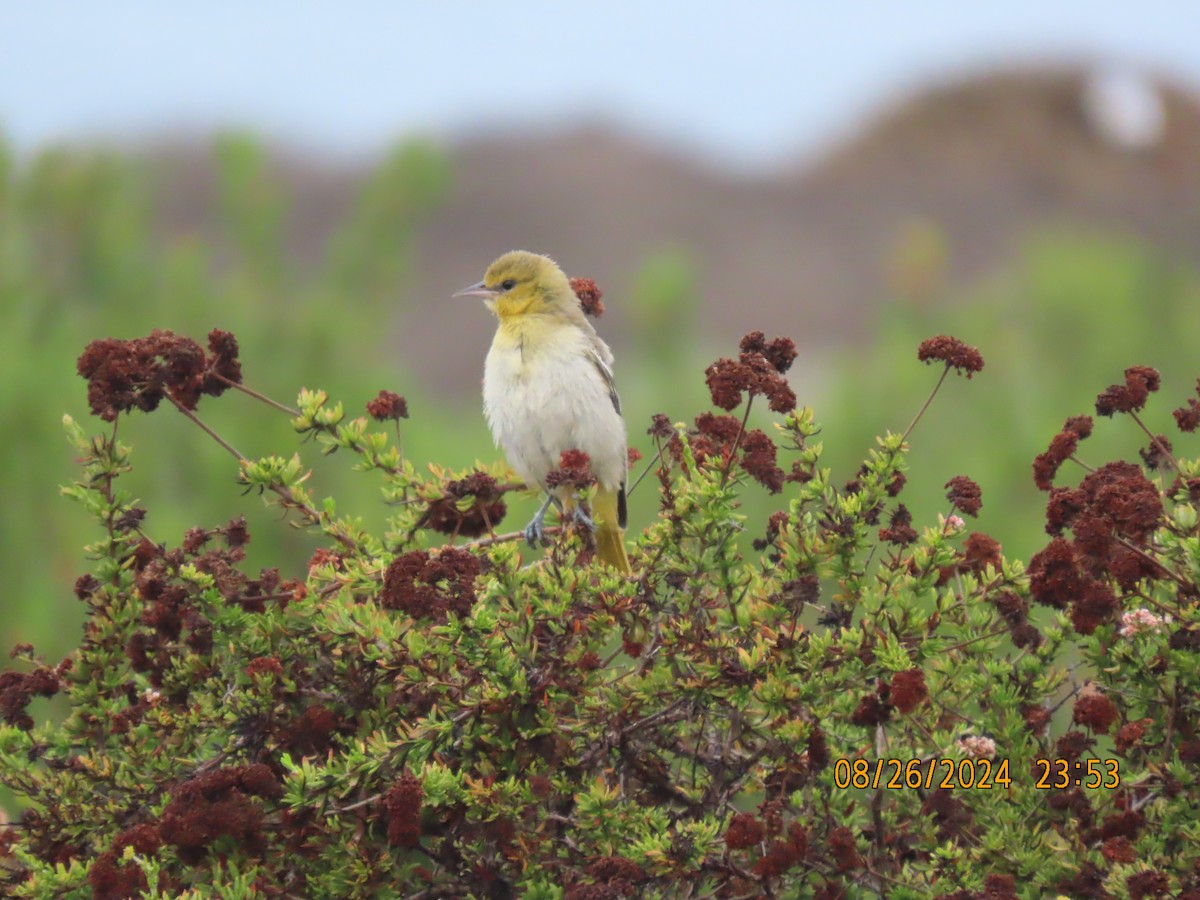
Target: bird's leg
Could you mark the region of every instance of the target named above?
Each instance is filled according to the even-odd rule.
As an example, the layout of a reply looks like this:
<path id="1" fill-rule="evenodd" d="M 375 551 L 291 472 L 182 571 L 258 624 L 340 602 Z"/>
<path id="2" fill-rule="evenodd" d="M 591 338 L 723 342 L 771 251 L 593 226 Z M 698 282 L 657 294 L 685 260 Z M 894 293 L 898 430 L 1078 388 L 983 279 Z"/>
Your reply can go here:
<path id="1" fill-rule="evenodd" d="M 544 534 L 544 520 L 547 510 L 552 502 L 561 509 L 561 505 L 553 494 L 549 493 L 531 521 L 524 530 L 524 537 L 529 544 L 534 547 L 548 543 Z"/>
<path id="2" fill-rule="evenodd" d="M 585 528 L 592 533 L 597 529 L 595 523 L 585 510 L 582 504 L 577 501 L 572 512 L 572 517 L 575 523 Z"/>

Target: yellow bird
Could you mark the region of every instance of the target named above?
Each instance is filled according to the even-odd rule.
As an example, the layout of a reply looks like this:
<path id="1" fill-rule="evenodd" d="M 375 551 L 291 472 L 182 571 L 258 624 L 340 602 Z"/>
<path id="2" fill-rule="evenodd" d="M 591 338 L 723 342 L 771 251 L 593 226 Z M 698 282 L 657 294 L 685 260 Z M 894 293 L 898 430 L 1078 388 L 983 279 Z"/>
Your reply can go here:
<path id="1" fill-rule="evenodd" d="M 547 492 L 547 498 L 525 530 L 525 537 L 534 547 L 543 541 L 544 515 L 552 502 L 564 519 L 569 516 L 595 532 L 598 558 L 625 573 L 631 572 L 622 534 L 626 524 L 627 438 L 612 374 L 613 353 L 587 320 L 565 274 L 550 257 L 515 250 L 500 257 L 489 266 L 482 281 L 456 293 L 456 297 L 481 297 L 500 321 L 486 361 L 483 383 L 484 412 L 496 443 L 505 453 L 511 466 L 524 481 Z M 545 476 L 558 467 L 561 453 L 574 449 L 587 453 L 597 483 L 592 502 L 595 523 L 588 517 L 569 488 L 548 489 Z"/>

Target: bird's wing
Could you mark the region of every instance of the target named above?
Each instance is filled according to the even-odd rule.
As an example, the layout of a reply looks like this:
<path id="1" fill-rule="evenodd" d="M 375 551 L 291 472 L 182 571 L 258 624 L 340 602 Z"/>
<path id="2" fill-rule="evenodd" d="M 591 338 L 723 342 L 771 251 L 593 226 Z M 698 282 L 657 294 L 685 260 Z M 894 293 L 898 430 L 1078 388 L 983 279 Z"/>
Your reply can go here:
<path id="1" fill-rule="evenodd" d="M 610 361 L 612 357 L 607 347 L 597 336 L 592 347 L 588 352 L 588 357 L 595 367 L 608 389 L 610 399 L 618 415 L 621 415 L 621 406 L 619 397 L 615 387 Z M 617 507 L 617 520 L 620 528 L 624 529 L 627 524 L 627 507 L 626 480 L 624 477 L 616 493 Z M 607 355 L 609 362 L 601 355 L 601 350 Z"/>
<path id="2" fill-rule="evenodd" d="M 588 351 L 588 357 L 601 376 L 608 390 L 610 398 L 617 413 L 621 415 L 621 406 L 619 397 L 615 387 L 614 379 L 610 363 L 603 358 L 597 348 L 593 346 Z"/>

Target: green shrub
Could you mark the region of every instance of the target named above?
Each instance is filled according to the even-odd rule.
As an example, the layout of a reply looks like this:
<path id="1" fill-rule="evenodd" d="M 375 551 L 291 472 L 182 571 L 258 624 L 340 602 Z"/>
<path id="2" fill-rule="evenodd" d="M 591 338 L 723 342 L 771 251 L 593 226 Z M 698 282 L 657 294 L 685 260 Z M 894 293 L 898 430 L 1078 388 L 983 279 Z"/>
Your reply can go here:
<path id="1" fill-rule="evenodd" d="M 831 485 L 811 409 L 799 409 L 781 374 L 793 360 L 790 342 L 747 335 L 738 354 L 706 370 L 715 411 L 686 426 L 657 415 L 651 426 L 659 516 L 633 543 L 634 578 L 592 564 L 588 533 L 567 531 L 538 559 L 499 527 L 512 485 L 501 468 L 454 472 L 419 465 L 320 391 L 303 391 L 290 415 L 296 434 L 378 478 L 390 516 L 380 534 L 312 492 L 299 454 L 237 461 L 238 480 L 323 542 L 304 572 L 242 571 L 248 529 L 240 517 L 163 543 L 122 484 L 132 462 L 116 431 L 132 409 L 171 405 L 199 425 L 198 401 L 241 383 L 233 337 L 214 332 L 207 350 L 167 332 L 132 342 L 94 342 L 80 360 L 93 410 L 113 423 L 93 436 L 67 421 L 83 474 L 67 490 L 100 526 L 76 590 L 89 615 L 83 645 L 55 666 L 20 648 L 25 665 L 0 677 L 0 779 L 26 807 L 0 839 L 0 884 L 15 897 L 474 897 L 881 896 L 895 897 L 1196 896 L 1200 891 L 1200 626 L 1198 615 L 1200 463 L 1148 452 L 1150 471 L 1121 461 L 1089 469 L 1078 486 L 1050 491 L 1047 545 L 1025 566 L 964 525 L 983 500 L 962 471 L 945 472 L 946 510 L 917 530 L 902 502 L 910 431 L 883 436 L 848 485 Z M 1132 423 L 1159 379 L 1136 366 L 1100 402 Z M 1092 422 L 1073 418 L 1037 465 L 1043 488 L 1073 459 Z M 924 342 L 919 354 L 949 375 L 982 369 L 978 352 L 944 336 Z M 29 701 L 61 691 L 71 704 L 65 723 L 33 727 Z M 763 490 L 778 500 L 769 520 L 747 522 L 739 498 Z M 400 398 L 382 393 L 369 410 L 383 421 L 404 416 Z M 753 404 L 778 413 L 775 435 L 747 426 Z M 229 451 L 237 441 L 209 431 Z"/>

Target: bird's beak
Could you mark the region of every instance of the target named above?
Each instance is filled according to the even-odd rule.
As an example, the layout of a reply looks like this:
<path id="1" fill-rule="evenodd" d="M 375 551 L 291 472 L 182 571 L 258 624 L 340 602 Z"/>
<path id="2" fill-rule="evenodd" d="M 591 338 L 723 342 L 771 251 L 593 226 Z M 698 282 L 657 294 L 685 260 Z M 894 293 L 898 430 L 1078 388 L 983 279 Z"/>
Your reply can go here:
<path id="1" fill-rule="evenodd" d="M 484 299 L 490 299 L 496 297 L 500 292 L 494 289 L 487 288 L 484 282 L 481 281 L 454 293 L 453 298 L 466 297 L 476 297 Z"/>

